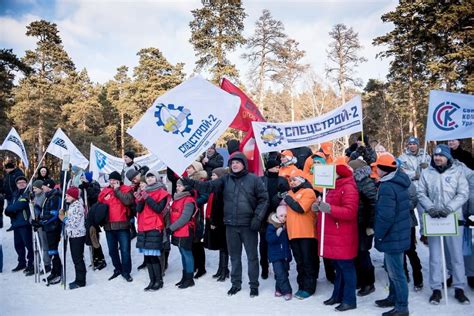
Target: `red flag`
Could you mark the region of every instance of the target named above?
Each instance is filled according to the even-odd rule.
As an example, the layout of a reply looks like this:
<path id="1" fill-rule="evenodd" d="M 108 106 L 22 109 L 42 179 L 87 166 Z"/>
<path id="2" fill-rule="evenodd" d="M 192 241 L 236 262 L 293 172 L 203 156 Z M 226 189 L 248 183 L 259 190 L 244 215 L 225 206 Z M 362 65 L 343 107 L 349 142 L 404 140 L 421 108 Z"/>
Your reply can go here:
<path id="1" fill-rule="evenodd" d="M 254 136 L 253 129 L 251 129 L 246 135 L 240 144 L 240 150 L 246 157 L 248 161 L 248 170 L 258 176 L 263 176 L 263 171 L 262 161 L 260 155 Z"/>
<path id="2" fill-rule="evenodd" d="M 231 123 L 230 127 L 247 132 L 251 131 L 252 127 L 251 122 L 253 121 L 262 122 L 266 121 L 261 114 L 258 109 L 258 108 L 251 99 L 246 96 L 241 90 L 234 85 L 228 80 L 224 78 L 221 84 L 221 88 L 231 94 L 238 96 L 241 100 L 241 104 L 239 112 L 232 123 Z"/>

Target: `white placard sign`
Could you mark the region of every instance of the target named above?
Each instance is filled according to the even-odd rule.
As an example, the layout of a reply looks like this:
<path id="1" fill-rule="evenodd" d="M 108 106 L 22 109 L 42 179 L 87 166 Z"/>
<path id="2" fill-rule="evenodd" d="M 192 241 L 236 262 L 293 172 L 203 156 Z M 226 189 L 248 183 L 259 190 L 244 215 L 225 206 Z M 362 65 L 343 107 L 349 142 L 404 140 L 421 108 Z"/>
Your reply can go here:
<path id="1" fill-rule="evenodd" d="M 336 173 L 335 165 L 314 165 L 313 168 L 314 182 L 314 186 L 321 187 L 329 189 L 334 189 L 335 187 Z"/>
<path id="2" fill-rule="evenodd" d="M 458 235 L 458 221 L 457 217 L 455 213 L 453 213 L 444 218 L 433 218 L 426 213 L 423 214 L 424 232 L 424 236 L 454 236 Z"/>

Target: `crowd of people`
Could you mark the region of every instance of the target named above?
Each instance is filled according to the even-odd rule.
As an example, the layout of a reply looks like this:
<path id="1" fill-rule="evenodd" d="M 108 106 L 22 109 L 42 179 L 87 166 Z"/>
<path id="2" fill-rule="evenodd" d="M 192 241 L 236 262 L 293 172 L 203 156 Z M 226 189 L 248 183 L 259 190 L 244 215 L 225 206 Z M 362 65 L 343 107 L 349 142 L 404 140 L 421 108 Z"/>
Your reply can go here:
<path id="1" fill-rule="evenodd" d="M 372 246 L 384 254 L 384 265 L 389 281 L 389 296 L 374 303 L 381 308 L 392 308 L 382 315 L 408 315 L 408 282 L 413 281 L 414 290 L 419 291 L 425 286 L 422 268 L 416 249 L 416 226 L 420 227 L 420 240 L 429 247 L 429 283 L 432 293 L 428 300 L 433 304 L 441 303 L 443 281 L 455 288 L 455 299 L 462 304 L 471 303 L 464 292 L 466 283 L 474 289 L 474 256 L 472 244 L 474 197 L 473 156 L 461 148 L 460 139 L 437 145 L 431 156 L 421 150 L 417 137 L 408 137 L 406 151 L 397 159 L 376 142 L 369 142 L 368 137 L 360 137 L 345 152 L 344 157 L 334 157 L 332 143 L 322 143 L 315 152 L 306 147 L 270 153 L 265 160 L 265 174 L 261 177 L 250 172 L 246 156 L 238 150 L 238 143 L 234 140 L 228 142 L 229 159 L 226 167 L 214 144 L 179 176 L 168 168 L 166 176 L 134 162 L 135 154 L 132 150 L 125 153 L 123 170 L 110 172 L 105 188 L 100 186 L 93 174 L 72 166 L 64 188 L 53 180 L 47 167 L 43 165 L 30 183 L 14 162 L 6 163 L 0 202 L 0 208 L 10 220 L 18 262 L 11 272 L 23 271 L 26 276 L 34 275 L 33 233 L 38 235 L 41 248 L 43 273 L 48 273 L 47 282 L 51 285 L 64 281 L 61 257 L 58 248 L 60 242 L 67 240 L 75 271 L 75 280 L 68 285 L 70 289 L 85 287 L 87 270 L 84 260 L 84 250 L 89 246 L 93 256 L 92 269 L 101 271 L 107 264 L 100 242 L 100 233 L 104 230 L 109 255 L 114 271 L 109 280 L 120 277 L 132 283 L 131 241 L 136 238 L 136 248 L 144 258 L 138 269 L 147 269 L 150 281 L 144 291 L 156 291 L 162 288 L 172 244 L 178 249 L 182 260 L 182 277 L 175 285 L 183 290 L 195 285 L 195 280 L 206 274 L 206 249 L 219 252 L 218 270 L 212 277 L 221 282 L 230 278 L 231 286 L 226 294 L 235 296 L 242 288 L 242 249 L 246 251 L 250 293 L 250 297 L 258 296 L 259 278 L 268 279 L 270 263 L 275 276 L 275 297 L 306 299 L 316 293 L 320 267 L 321 254 L 327 280 L 334 285 L 331 297 L 324 301 L 324 305 L 334 305 L 337 312 L 357 309 L 357 296 L 366 296 L 375 292 L 375 274 L 370 253 Z M 449 280 L 443 280 L 440 237 L 424 236 L 423 217 L 442 218 L 456 213 L 460 234 L 444 238 Z M 327 164 L 335 165 L 336 178 L 335 187 L 323 195 L 323 189 L 314 184 L 314 167 Z M 294 293 L 289 277 L 290 262 L 294 258 L 296 265 L 296 289 Z M 3 253 L 0 246 L 0 273 L 3 269 Z M 412 269 L 411 279 L 407 265 L 407 257 Z M 3 213 L 0 224 L 3 228 Z"/>

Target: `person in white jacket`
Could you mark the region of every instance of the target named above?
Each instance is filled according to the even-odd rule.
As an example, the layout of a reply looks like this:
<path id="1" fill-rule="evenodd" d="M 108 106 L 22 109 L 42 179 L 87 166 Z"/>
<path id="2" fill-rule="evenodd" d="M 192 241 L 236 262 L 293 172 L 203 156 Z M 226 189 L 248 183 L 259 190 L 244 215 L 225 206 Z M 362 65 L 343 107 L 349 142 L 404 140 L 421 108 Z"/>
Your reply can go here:
<path id="1" fill-rule="evenodd" d="M 418 188 L 418 184 L 422 171 L 428 167 L 430 163 L 431 157 L 425 153 L 424 149 L 420 148 L 420 143 L 417 137 L 412 136 L 408 138 L 405 151 L 399 158 L 401 164 L 401 168 L 409 177 L 412 182 L 416 188 Z M 419 224 L 420 229 L 421 241 L 426 244 L 427 240 L 423 233 L 422 226 L 423 228 L 423 220 L 422 215 L 424 210 L 422 206 L 419 202 L 416 206 L 417 211 L 420 225 Z"/>
<path id="2" fill-rule="evenodd" d="M 70 187 L 66 192 L 66 201 L 69 205 L 67 212 L 61 211 L 59 217 L 64 222 L 66 234 L 69 240 L 72 259 L 74 264 L 76 277 L 75 276 L 75 281 L 69 284 L 69 289 L 74 289 L 86 286 L 86 267 L 84 261 L 84 249 L 86 236 L 85 219 L 85 210 L 83 202 L 79 197 L 79 189 L 76 187 Z"/>
<path id="3" fill-rule="evenodd" d="M 446 217 L 452 213 L 456 214 L 461 223 L 464 219 L 462 209 L 464 203 L 468 200 L 469 188 L 467 180 L 462 169 L 454 163 L 448 146 L 444 144 L 440 144 L 435 149 L 431 165 L 422 173 L 419 181 L 417 194 L 420 202 L 428 215 L 433 218 Z M 463 238 L 462 233 L 457 236 L 444 237 L 446 250 L 450 254 L 449 259 L 452 268 L 453 280 L 453 286 L 455 289 L 455 297 L 461 304 L 470 304 L 469 299 L 464 295 L 465 277 L 465 272 L 462 246 Z M 429 254 L 430 274 L 430 286 L 433 292 L 429 300 L 431 304 L 439 304 L 441 299 L 441 291 L 443 279 L 442 266 L 441 262 L 442 256 L 440 244 L 442 238 L 433 236 L 428 238 L 430 255 Z"/>

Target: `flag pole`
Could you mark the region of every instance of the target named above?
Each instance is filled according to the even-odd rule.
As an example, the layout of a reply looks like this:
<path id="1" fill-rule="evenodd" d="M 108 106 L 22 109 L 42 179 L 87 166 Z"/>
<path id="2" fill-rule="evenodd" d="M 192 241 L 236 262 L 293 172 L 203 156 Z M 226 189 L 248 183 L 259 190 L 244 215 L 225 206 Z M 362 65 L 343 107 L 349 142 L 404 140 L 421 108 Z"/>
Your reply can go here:
<path id="1" fill-rule="evenodd" d="M 323 211 L 322 213 L 321 230 L 320 251 L 320 257 L 323 257 L 324 249 L 324 240 L 325 222 L 325 215 L 326 215 Z M 323 188 L 323 202 L 326 202 L 326 188 Z"/>
<path id="2" fill-rule="evenodd" d="M 38 163 L 37 167 L 35 169 L 25 190 L 26 192 L 28 189 L 32 184 L 33 180 L 35 176 L 35 175 L 41 167 L 42 166 L 41 164 L 44 159 L 47 152 L 46 150 L 43 154 L 43 155 Z"/>

